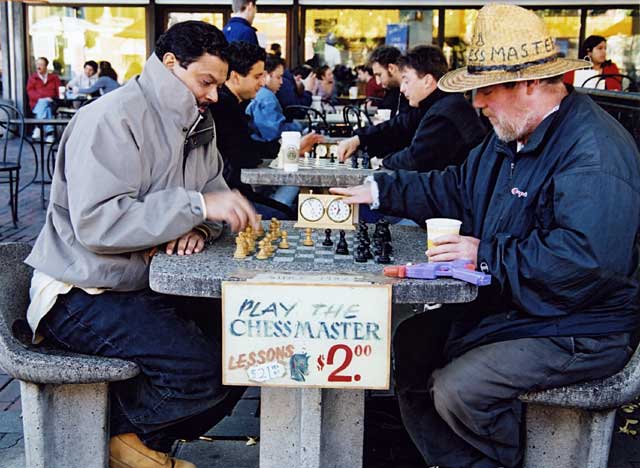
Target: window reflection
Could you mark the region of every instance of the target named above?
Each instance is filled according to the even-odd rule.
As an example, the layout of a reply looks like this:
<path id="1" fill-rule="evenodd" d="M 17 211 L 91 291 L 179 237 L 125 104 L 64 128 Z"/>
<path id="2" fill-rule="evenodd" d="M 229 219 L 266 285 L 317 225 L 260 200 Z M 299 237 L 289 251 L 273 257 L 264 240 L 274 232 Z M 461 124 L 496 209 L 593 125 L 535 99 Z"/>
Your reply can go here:
<path id="1" fill-rule="evenodd" d="M 586 33 L 585 37 L 592 35 L 599 35 L 607 38 L 607 58 L 617 65 L 621 73 L 629 75 L 636 80 L 640 79 L 640 9 L 592 9 L 587 11 Z"/>
<path id="2" fill-rule="evenodd" d="M 544 19 L 545 23 L 549 29 L 551 36 L 555 38 L 557 51 L 563 57 L 575 58 L 578 54 L 579 45 L 580 23 L 580 9 L 540 9 L 535 12 Z"/>
<path id="3" fill-rule="evenodd" d="M 222 30 L 223 26 L 223 13 L 195 12 L 169 12 L 167 22 L 166 29 L 178 23 L 191 20 L 206 22 Z"/>
<path id="4" fill-rule="evenodd" d="M 273 43 L 277 43 L 281 45 L 282 57 L 285 57 L 287 49 L 287 42 L 286 44 L 288 26 L 286 13 L 264 13 L 258 12 L 254 19 L 253 26 L 257 29 L 257 33 L 259 44 L 268 51 Z"/>
<path id="5" fill-rule="evenodd" d="M 304 56 L 306 61 L 315 58 L 319 63 L 323 63 L 327 42 L 338 50 L 340 55 L 340 63 L 350 67 L 366 63 L 369 54 L 377 47 L 385 43 L 388 25 L 394 25 L 399 24 L 408 26 L 408 30 L 400 35 L 400 39 L 405 40 L 404 48 L 411 47 L 420 44 L 431 44 L 437 37 L 438 12 L 431 10 L 401 9 L 306 9 L 305 21 Z"/>
<path id="6" fill-rule="evenodd" d="M 88 60 L 109 61 L 117 72 L 121 83 L 140 73 L 146 58 L 146 27 L 144 7 L 77 7 L 35 6 L 29 5 L 28 10 L 28 24 L 30 65 L 33 69 L 35 57 L 43 56 L 48 58 L 53 69 L 62 79 L 67 81 L 77 74 L 82 72 L 84 62 Z"/>
<path id="7" fill-rule="evenodd" d="M 478 9 L 460 9 L 452 10 L 450 9 L 445 11 L 444 24 L 444 38 L 443 51 L 451 69 L 455 69 L 466 65 L 467 57 L 467 50 L 471 40 L 472 34 L 472 28 L 478 13 Z"/>

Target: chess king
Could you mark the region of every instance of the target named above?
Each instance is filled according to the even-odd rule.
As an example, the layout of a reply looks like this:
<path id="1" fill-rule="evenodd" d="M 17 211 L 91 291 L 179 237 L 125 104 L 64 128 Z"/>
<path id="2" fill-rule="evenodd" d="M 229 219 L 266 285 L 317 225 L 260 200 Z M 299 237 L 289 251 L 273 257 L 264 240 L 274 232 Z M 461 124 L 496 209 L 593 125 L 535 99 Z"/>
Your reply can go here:
<path id="1" fill-rule="evenodd" d="M 609 376 L 620 370 L 630 358 L 630 336 L 640 325 L 639 303 L 640 213 L 640 154 L 632 137 L 615 119 L 586 96 L 563 84 L 563 73 L 591 66 L 588 62 L 560 57 L 542 17 L 515 5 L 489 4 L 480 10 L 473 28 L 468 65 L 440 77 L 437 88 L 448 94 L 477 89 L 472 104 L 488 118 L 494 130 L 470 152 L 462 165 L 425 173 L 400 170 L 393 174 L 375 174 L 372 181 L 357 187 L 331 190 L 349 203 L 365 203 L 382 212 L 412 219 L 422 225 L 426 219 L 441 217 L 461 220 L 463 232 L 440 237 L 428 251 L 430 261 L 470 260 L 493 279 L 473 303 L 447 307 L 434 314 L 421 314 L 400 324 L 394 336 L 395 372 L 399 404 L 404 424 L 428 465 L 455 467 L 520 467 L 523 459 L 523 393 Z"/>

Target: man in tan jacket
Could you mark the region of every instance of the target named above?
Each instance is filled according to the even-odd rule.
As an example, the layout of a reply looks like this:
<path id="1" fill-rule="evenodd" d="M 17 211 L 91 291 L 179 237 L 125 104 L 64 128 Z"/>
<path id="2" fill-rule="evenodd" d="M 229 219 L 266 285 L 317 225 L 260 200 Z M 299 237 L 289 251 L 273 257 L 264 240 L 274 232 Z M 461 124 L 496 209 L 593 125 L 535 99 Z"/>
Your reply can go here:
<path id="1" fill-rule="evenodd" d="M 251 204 L 237 192 L 229 190 L 222 176 L 222 161 L 216 147 L 215 125 L 206 107 L 217 100 L 217 89 L 227 79 L 226 41 L 221 31 L 205 23 L 192 21 L 177 24 L 160 37 L 140 76 L 78 112 L 62 137 L 45 225 L 26 263 L 35 268 L 27 317 L 37 340 L 44 338 L 55 345 L 81 353 L 121 358 L 137 362 L 142 372 L 137 378 L 112 386 L 110 462 L 112 468 L 193 468 L 192 463 L 170 459 L 167 454 L 176 438 L 196 438 L 222 418 L 234 406 L 239 394 L 221 384 L 219 327 L 201 320 L 214 315 L 214 301 L 194 301 L 153 293 L 149 288 L 148 269 L 153 248 L 166 243 L 167 254 L 190 255 L 202 251 L 205 241 L 219 235 L 224 221 L 235 231 L 258 222 Z"/>

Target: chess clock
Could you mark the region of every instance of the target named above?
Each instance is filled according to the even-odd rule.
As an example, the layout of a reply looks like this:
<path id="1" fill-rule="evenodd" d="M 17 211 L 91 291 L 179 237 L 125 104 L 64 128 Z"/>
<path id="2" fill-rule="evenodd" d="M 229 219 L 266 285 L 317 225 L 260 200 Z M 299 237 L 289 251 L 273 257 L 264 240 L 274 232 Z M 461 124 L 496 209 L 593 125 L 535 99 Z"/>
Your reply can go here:
<path id="1" fill-rule="evenodd" d="M 337 157 L 338 144 L 332 143 L 318 143 L 314 148 L 313 152 L 315 157 L 322 158 L 327 158 L 331 156 Z"/>
<path id="2" fill-rule="evenodd" d="M 299 194 L 298 209 L 298 218 L 295 227 L 300 228 L 327 229 L 326 228 L 334 229 L 355 230 L 358 222 L 358 211 L 359 205 L 350 205 L 344 202 L 342 196 L 327 194 L 303 194 Z"/>

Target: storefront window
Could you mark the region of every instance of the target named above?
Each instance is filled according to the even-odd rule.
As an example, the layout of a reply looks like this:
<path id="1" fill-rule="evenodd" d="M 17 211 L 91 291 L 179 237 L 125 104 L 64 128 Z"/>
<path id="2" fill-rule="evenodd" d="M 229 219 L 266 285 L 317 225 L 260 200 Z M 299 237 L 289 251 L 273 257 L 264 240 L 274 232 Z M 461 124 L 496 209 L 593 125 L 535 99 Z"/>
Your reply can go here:
<path id="1" fill-rule="evenodd" d="M 264 13 L 258 12 L 254 20 L 253 25 L 257 30 L 258 41 L 268 52 L 273 43 L 280 44 L 283 58 L 285 57 L 287 49 L 287 32 L 288 28 L 287 21 L 287 13 Z"/>
<path id="2" fill-rule="evenodd" d="M 28 25 L 30 66 L 33 71 L 35 58 L 42 56 L 49 58 L 50 66 L 64 80 L 69 80 L 78 73 L 82 72 L 84 62 L 88 60 L 109 61 L 118 74 L 118 81 L 123 82 L 140 73 L 146 58 L 146 28 L 144 7 L 79 7 L 33 6 L 29 5 L 28 10 Z"/>
<path id="3" fill-rule="evenodd" d="M 444 38 L 443 51 L 451 69 L 455 69 L 466 65 L 467 55 L 467 50 L 471 40 L 473 26 L 478 13 L 478 9 L 447 9 L 444 15 Z"/>
<path id="4" fill-rule="evenodd" d="M 557 51 L 562 56 L 571 58 L 575 58 L 578 54 L 580 27 L 580 9 L 540 9 L 535 12 L 544 19 L 545 23 L 549 29 L 551 36 L 555 38 Z"/>
<path id="5" fill-rule="evenodd" d="M 223 25 L 223 13 L 191 12 L 169 12 L 166 28 L 167 29 L 177 23 L 191 20 L 202 21 L 217 27 L 218 29 L 222 29 Z"/>
<path id="6" fill-rule="evenodd" d="M 330 46 L 336 47 L 340 54 L 340 63 L 352 67 L 366 62 L 370 52 L 387 41 L 388 28 L 399 25 L 391 43 L 405 50 L 419 44 L 431 44 L 437 36 L 437 13 L 431 10 L 395 9 L 307 9 L 305 17 L 305 60 L 315 59 L 318 63 L 324 62 L 325 46 L 329 37 Z"/>
<path id="7" fill-rule="evenodd" d="M 599 35 L 607 38 L 607 58 L 617 65 L 621 73 L 629 75 L 637 81 L 640 77 L 640 9 L 594 9 L 587 12 L 586 37 L 593 35 Z"/>

